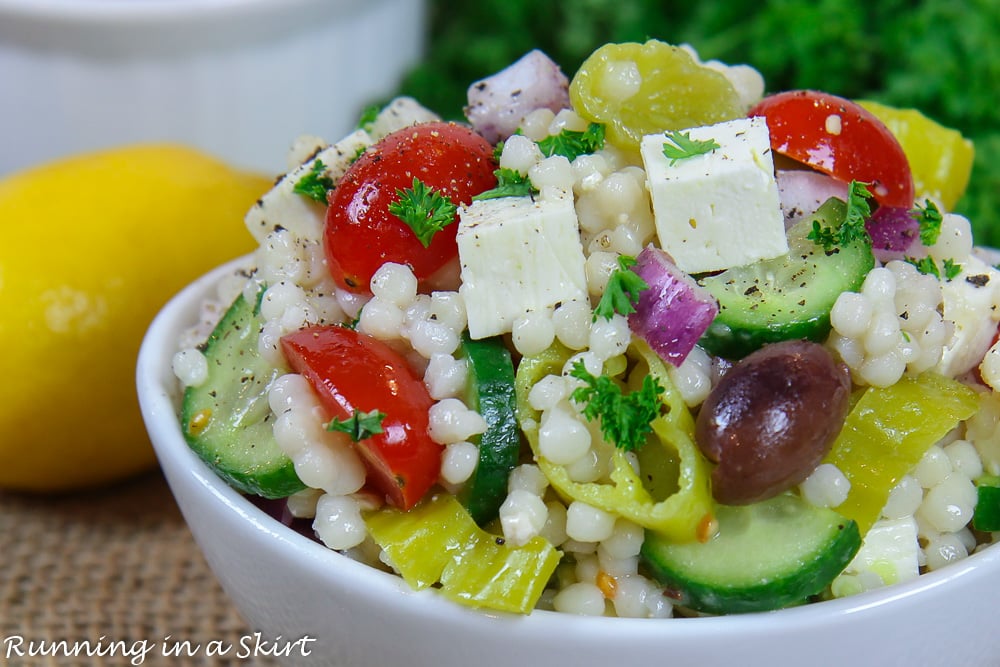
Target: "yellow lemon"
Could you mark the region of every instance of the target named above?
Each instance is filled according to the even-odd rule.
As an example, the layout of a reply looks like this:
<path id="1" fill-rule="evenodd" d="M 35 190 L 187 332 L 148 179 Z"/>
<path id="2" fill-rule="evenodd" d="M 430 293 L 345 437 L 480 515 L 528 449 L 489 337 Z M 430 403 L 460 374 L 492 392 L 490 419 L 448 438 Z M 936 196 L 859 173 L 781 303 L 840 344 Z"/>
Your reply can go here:
<path id="1" fill-rule="evenodd" d="M 949 211 L 953 208 L 968 186 L 974 159 L 973 143 L 956 130 L 943 126 L 917 110 L 896 108 L 872 101 L 860 101 L 859 103 L 883 122 L 900 142 L 911 168 L 917 199 L 929 197 L 938 201 Z"/>
<path id="2" fill-rule="evenodd" d="M 243 215 L 269 186 L 269 179 L 239 171 L 193 149 L 172 145 L 133 145 L 72 157 L 15 174 L 0 182 L 0 488 L 39 492 L 67 491 L 109 483 L 154 467 L 155 457 L 144 430 L 135 394 L 134 367 L 142 335 L 159 308 L 180 288 L 210 268 L 252 250 L 253 241 L 243 225 Z"/>

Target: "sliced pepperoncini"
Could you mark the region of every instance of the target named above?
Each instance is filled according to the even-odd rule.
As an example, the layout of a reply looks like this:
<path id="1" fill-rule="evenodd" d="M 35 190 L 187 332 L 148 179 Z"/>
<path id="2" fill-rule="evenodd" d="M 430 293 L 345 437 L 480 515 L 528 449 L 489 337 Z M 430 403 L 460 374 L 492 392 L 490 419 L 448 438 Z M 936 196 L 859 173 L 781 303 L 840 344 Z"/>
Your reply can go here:
<path id="1" fill-rule="evenodd" d="M 651 424 L 653 435 L 648 443 L 637 452 L 641 474 L 635 471 L 626 453 L 618 448 L 613 452 L 609 482 L 576 482 L 571 479 L 566 468 L 550 461 L 540 454 L 539 431 L 541 414 L 529 404 L 528 395 L 532 386 L 548 375 L 559 374 L 572 353 L 558 343 L 538 355 L 522 358 L 515 381 L 518 421 L 539 466 L 555 490 L 566 498 L 582 502 L 622 517 L 675 541 L 707 540 L 706 527 L 715 525 L 709 478 L 710 466 L 694 442 L 694 420 L 677 389 L 670 380 L 662 360 L 640 341 L 630 349 L 637 354 L 637 367 L 630 375 L 631 383 L 642 382 L 643 364 L 665 389 L 661 397 L 664 410 Z"/>

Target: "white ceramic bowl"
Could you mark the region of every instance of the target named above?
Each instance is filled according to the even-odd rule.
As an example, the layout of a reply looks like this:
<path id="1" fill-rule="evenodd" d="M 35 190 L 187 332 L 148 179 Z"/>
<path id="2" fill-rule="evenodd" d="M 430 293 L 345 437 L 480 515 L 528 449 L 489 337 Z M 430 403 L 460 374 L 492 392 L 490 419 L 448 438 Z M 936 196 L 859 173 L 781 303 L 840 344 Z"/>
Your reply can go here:
<path id="1" fill-rule="evenodd" d="M 186 288 L 163 309 L 151 326 L 141 348 L 137 369 L 138 394 L 149 433 L 176 500 L 207 560 L 228 594 L 264 640 L 310 640 L 292 647 L 289 664 L 383 667 L 430 665 L 437 667 L 532 667 L 608 667 L 614 665 L 774 666 L 778 665 L 985 666 L 1000 665 L 1000 620 L 995 609 L 1000 598 L 1000 547 L 993 547 L 908 583 L 847 598 L 783 611 L 714 618 L 650 620 L 580 617 L 541 611 L 523 617 L 473 611 L 454 604 L 429 591 L 413 592 L 400 579 L 348 559 L 278 523 L 216 477 L 185 445 L 177 416 L 178 389 L 169 366 L 179 332 L 195 321 L 200 300 L 214 293 L 214 285 L 231 267 L 222 267 Z"/>
<path id="2" fill-rule="evenodd" d="M 0 0 L 0 175 L 70 153 L 141 141 L 178 141 L 197 146 L 235 164 L 275 174 L 285 172 L 284 157 L 293 140 L 302 133 L 337 139 L 351 129 L 364 106 L 392 93 L 406 69 L 420 57 L 424 40 L 426 0 Z"/>

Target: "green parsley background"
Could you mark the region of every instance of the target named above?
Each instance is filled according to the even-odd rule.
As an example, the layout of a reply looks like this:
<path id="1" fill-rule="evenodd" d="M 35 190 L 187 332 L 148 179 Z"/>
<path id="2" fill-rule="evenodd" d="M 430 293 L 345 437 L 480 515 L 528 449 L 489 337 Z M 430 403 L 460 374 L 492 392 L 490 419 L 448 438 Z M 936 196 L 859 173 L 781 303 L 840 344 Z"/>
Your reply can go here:
<path id="1" fill-rule="evenodd" d="M 702 58 L 751 64 L 763 73 L 769 91 L 797 88 L 815 88 L 854 99 L 870 99 L 901 107 L 913 107 L 975 141 L 976 157 L 970 188 L 956 208 L 971 219 L 979 244 L 1000 246 L 1000 98 L 1000 0 L 734 0 L 699 2 L 688 0 L 431 0 L 427 58 L 402 82 L 400 93 L 412 95 L 447 118 L 460 118 L 468 84 L 503 68 L 532 48 L 544 49 L 570 76 L 589 53 L 606 42 L 643 41 L 652 37 L 672 43 L 690 42 Z"/>

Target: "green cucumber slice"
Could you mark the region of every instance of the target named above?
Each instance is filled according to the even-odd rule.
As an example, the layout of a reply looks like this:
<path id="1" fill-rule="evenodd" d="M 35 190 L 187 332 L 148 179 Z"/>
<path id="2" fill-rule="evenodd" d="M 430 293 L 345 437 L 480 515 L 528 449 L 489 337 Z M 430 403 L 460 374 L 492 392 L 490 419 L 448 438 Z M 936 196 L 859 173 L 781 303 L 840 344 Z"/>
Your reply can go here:
<path id="1" fill-rule="evenodd" d="M 207 380 L 199 386 L 185 388 L 181 411 L 182 432 L 191 449 L 225 481 L 241 492 L 273 499 L 285 497 L 306 487 L 296 475 L 293 464 L 274 440 L 272 428 L 274 417 L 268 403 L 268 390 L 281 371 L 272 367 L 257 352 L 257 339 L 262 323 L 257 304 L 248 302 L 241 294 L 227 310 L 203 346 L 209 369 Z"/>
<path id="2" fill-rule="evenodd" d="M 719 527 L 718 534 L 706 543 L 673 543 L 649 531 L 642 547 L 642 558 L 652 574 L 681 605 L 704 613 L 727 614 L 772 610 L 800 604 L 823 591 L 850 562 L 861 546 L 861 537 L 856 523 L 845 519 L 832 510 L 811 505 L 796 495 L 785 494 L 758 503 L 742 506 L 719 506 L 717 516 Z"/>
<path id="3" fill-rule="evenodd" d="M 807 238 L 815 221 L 824 227 L 838 228 L 846 217 L 846 203 L 831 197 L 812 215 L 793 225 L 788 231 L 789 253 L 783 256 L 729 269 L 714 275 L 701 278 L 698 282 L 719 300 L 720 312 L 701 338 L 700 344 L 713 354 L 731 359 L 739 359 L 768 343 L 792 339 L 803 339 L 822 342 L 830 332 L 830 312 L 840 292 L 859 290 L 866 275 L 875 265 L 870 243 L 859 240 L 827 252 Z"/>
<path id="4" fill-rule="evenodd" d="M 976 481 L 977 491 L 977 502 L 973 513 L 972 524 L 973 528 L 983 531 L 1000 531 L 1000 476 L 986 475 Z"/>
<path id="5" fill-rule="evenodd" d="M 520 450 L 520 432 L 516 418 L 515 376 L 510 353 L 500 337 L 472 340 L 466 331 L 462 341 L 462 355 L 468 360 L 469 372 L 465 401 L 468 406 L 482 415 L 488 425 L 486 431 L 472 439 L 479 449 L 479 459 L 473 475 L 459 494 L 459 498 L 477 524 L 481 526 L 496 518 L 500 507 L 507 495 L 507 484 L 510 473 L 517 464 Z"/>

